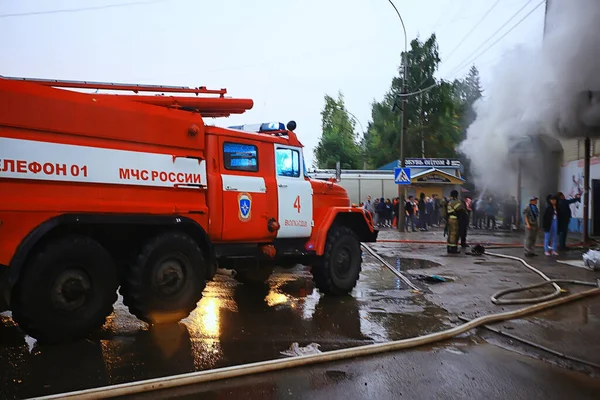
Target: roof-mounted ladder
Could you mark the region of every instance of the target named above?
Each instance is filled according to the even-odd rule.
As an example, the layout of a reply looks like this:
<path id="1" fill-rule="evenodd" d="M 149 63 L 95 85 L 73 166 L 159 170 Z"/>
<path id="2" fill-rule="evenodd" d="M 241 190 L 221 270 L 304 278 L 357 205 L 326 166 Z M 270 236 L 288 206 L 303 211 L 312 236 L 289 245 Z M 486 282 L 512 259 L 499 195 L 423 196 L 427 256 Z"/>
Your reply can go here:
<path id="1" fill-rule="evenodd" d="M 226 88 L 218 89 L 208 89 L 204 86 L 193 88 L 181 86 L 147 85 L 88 81 L 60 80 L 27 78 L 17 77 L 10 77 L 0 76 L 1 78 L 20 81 L 31 82 L 47 86 L 67 88 L 93 89 L 110 90 L 121 90 L 132 91 L 136 93 L 141 92 L 154 92 L 177 93 L 210 94 L 217 94 L 223 97 L 227 92 Z"/>
<path id="2" fill-rule="evenodd" d="M 204 117 L 226 117 L 232 114 L 241 114 L 253 107 L 253 101 L 249 99 L 243 99 L 225 98 L 226 89 L 208 89 L 203 86 L 195 88 L 180 86 L 126 84 L 103 82 L 77 81 L 65 80 L 40 79 L 0 76 L 0 79 L 27 82 L 57 88 L 88 89 L 124 91 L 133 91 L 135 95 L 127 94 L 93 93 L 96 97 L 112 96 L 124 100 L 199 113 Z M 159 94 L 150 95 L 148 94 L 138 95 L 139 92 L 157 92 L 179 94 L 195 94 L 195 96 L 178 96 Z M 201 94 L 218 95 L 218 97 L 197 97 Z"/>

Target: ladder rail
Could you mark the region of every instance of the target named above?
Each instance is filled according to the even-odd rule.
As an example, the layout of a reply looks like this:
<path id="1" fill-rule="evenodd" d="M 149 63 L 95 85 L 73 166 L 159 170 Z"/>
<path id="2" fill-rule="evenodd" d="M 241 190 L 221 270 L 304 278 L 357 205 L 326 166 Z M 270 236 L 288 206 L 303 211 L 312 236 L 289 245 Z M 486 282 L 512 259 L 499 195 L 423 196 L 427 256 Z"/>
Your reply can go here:
<path id="1" fill-rule="evenodd" d="M 9 77 L 0 75 L 0 78 L 11 80 L 30 82 L 46 86 L 66 88 L 93 89 L 134 91 L 134 93 L 143 92 L 157 92 L 180 93 L 192 93 L 197 95 L 202 94 L 216 94 L 223 98 L 227 91 L 225 88 L 219 89 L 208 89 L 204 86 L 193 88 L 182 86 L 148 85 L 120 83 L 86 81 L 64 80 L 42 79 L 35 78 Z"/>

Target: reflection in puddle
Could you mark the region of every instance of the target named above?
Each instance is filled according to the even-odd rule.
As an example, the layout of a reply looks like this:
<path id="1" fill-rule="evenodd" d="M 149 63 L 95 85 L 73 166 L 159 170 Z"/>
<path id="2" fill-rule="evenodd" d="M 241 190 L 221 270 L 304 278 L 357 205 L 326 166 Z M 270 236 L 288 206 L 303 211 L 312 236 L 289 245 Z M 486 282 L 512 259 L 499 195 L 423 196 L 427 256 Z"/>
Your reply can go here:
<path id="1" fill-rule="evenodd" d="M 9 317 L 3 317 L 0 332 L 5 339 L 10 331 L 16 338 L 4 342 L 0 350 L 0 365 L 9 365 L 0 371 L 0 384 L 9 388 L 9 396 L 28 397 L 169 375 L 279 358 L 279 353 L 296 341 L 302 346 L 312 342 L 320 343 L 322 351 L 405 338 L 445 329 L 448 324 L 445 311 L 429 303 L 422 297 L 411 295 L 407 290 L 398 290 L 399 280 L 390 273 L 382 273 L 380 265 L 366 262 L 361 277 L 351 296 L 333 297 L 322 295 L 314 288 L 310 272 L 304 270 L 286 271 L 274 274 L 265 286 L 246 286 L 223 276 L 208 283 L 203 297 L 189 317 L 178 324 L 151 327 L 131 316 L 120 300 L 115 306 L 115 312 L 96 336 L 73 344 L 48 348 L 35 345 L 31 355 L 24 337 Z M 400 259 L 402 268 L 424 268 L 433 263 L 425 260 L 410 260 L 413 264 Z M 345 380 L 343 371 L 331 371 L 328 380 Z M 74 367 L 55 374 L 57 364 Z M 17 385 L 12 380 L 22 380 L 23 384 Z"/>
<path id="2" fill-rule="evenodd" d="M 288 298 L 285 294 L 279 293 L 273 290 L 271 290 L 265 299 L 269 307 L 272 307 L 277 305 L 284 304 L 288 302 Z"/>
<path id="3" fill-rule="evenodd" d="M 402 258 L 396 257 L 393 261 L 388 258 L 387 261 L 396 266 L 396 269 L 403 271 L 415 269 L 425 269 L 437 267 L 441 266 L 441 264 L 433 261 L 423 259 L 409 258 Z"/>
<path id="4" fill-rule="evenodd" d="M 213 297 L 203 297 L 198 304 L 198 306 L 185 321 L 190 333 L 193 337 L 212 338 L 218 338 L 220 331 L 219 319 L 220 313 L 220 299 Z"/>

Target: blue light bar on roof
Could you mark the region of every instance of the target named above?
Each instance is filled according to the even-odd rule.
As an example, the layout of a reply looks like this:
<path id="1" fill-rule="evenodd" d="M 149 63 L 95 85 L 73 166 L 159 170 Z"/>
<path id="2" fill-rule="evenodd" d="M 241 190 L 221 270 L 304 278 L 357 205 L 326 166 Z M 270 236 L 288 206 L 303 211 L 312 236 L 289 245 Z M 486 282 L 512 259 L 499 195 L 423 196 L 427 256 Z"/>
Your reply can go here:
<path id="1" fill-rule="evenodd" d="M 253 132 L 257 133 L 286 130 L 285 124 L 278 122 L 268 122 L 270 123 L 252 124 L 248 124 L 232 126 L 227 127 L 230 129 L 241 130 L 247 132 Z"/>
<path id="2" fill-rule="evenodd" d="M 272 122 L 268 123 L 265 123 L 261 124 L 260 128 L 260 132 L 278 131 L 285 130 L 285 124 L 284 124 L 280 122 Z"/>

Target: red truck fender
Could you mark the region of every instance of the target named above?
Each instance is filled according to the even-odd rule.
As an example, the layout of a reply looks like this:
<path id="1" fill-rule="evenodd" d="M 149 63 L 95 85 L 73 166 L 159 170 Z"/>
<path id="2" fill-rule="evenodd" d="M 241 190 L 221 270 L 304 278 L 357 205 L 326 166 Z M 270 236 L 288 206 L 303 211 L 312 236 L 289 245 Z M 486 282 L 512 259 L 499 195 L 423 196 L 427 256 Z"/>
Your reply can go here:
<path id="1" fill-rule="evenodd" d="M 322 219 L 318 220 L 310 238 L 306 245 L 306 250 L 315 251 L 316 255 L 321 256 L 324 252 L 328 233 L 333 225 L 345 226 L 351 229 L 356 235 L 360 242 L 375 242 L 379 231 L 375 228 L 373 220 L 370 213 L 361 208 L 351 207 L 335 207 L 329 209 Z"/>

